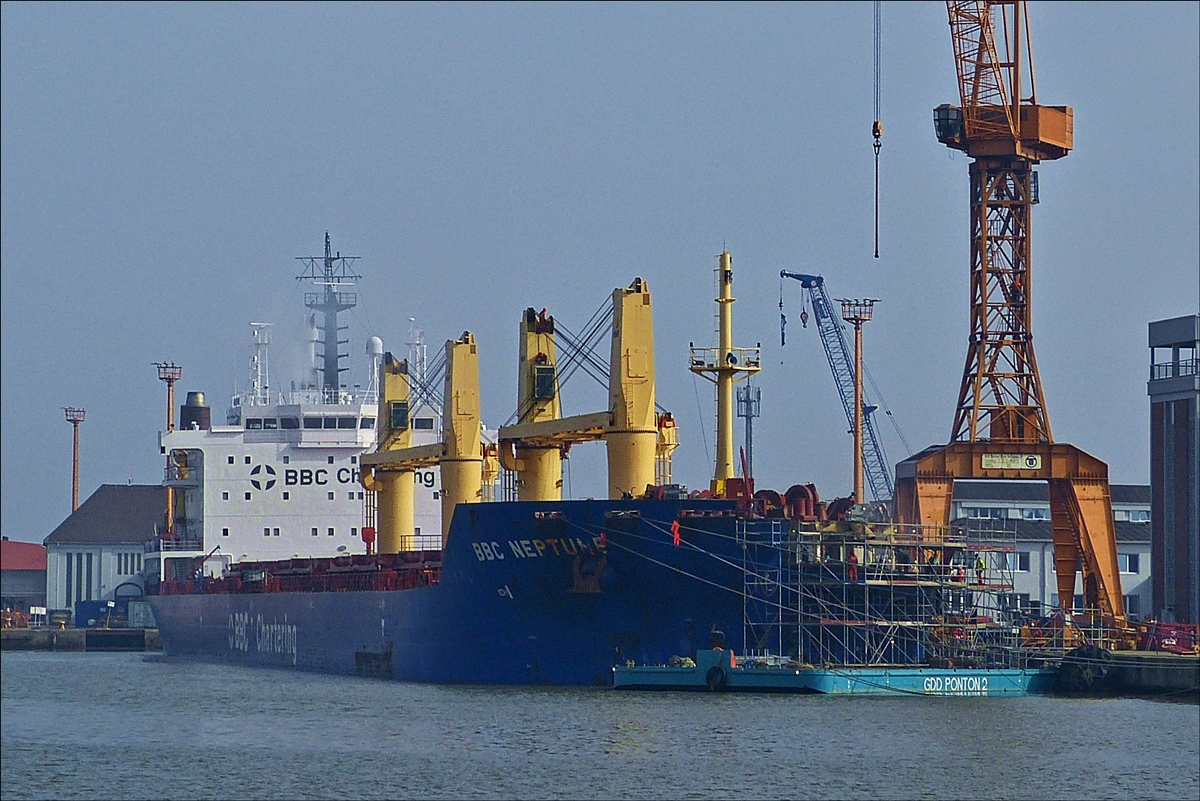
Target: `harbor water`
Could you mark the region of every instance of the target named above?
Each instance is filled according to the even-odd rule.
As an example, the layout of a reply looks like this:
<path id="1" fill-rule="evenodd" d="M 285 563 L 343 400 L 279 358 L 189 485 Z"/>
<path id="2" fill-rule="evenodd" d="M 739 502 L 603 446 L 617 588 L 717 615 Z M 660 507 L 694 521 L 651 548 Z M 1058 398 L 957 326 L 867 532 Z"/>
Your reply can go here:
<path id="1" fill-rule="evenodd" d="M 423 798 L 1200 798 L 1200 705 L 1147 699 L 841 697 L 619 692 L 607 689 L 440 686 L 170 661 L 146 654 L 9 653 L 2 654 L 2 713 L 0 717 L 0 794 L 5 798 Z"/>

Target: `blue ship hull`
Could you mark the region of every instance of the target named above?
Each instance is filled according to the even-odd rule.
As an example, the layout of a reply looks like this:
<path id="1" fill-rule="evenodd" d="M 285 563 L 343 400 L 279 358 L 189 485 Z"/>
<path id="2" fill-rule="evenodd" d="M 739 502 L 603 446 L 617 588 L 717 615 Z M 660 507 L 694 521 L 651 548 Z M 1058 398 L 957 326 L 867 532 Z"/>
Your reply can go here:
<path id="1" fill-rule="evenodd" d="M 708 647 L 713 628 L 726 632 L 730 646 L 742 649 L 742 552 L 737 536 L 732 502 L 663 500 L 489 503 L 458 507 L 448 536 L 440 584 L 399 591 L 158 595 L 151 598 L 166 656 L 335 673 L 369 675 L 416 681 L 518 684 L 611 684 L 613 665 L 664 663 L 672 656 Z M 676 546 L 670 526 L 680 520 L 680 543 Z"/>

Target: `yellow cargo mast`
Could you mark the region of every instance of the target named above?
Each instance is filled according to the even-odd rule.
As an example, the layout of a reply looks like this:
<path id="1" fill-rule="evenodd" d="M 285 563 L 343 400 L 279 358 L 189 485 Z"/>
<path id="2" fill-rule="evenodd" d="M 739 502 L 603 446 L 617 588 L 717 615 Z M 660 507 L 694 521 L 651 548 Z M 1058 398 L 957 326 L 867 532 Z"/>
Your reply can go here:
<path id="1" fill-rule="evenodd" d="M 459 503 L 481 502 L 483 458 L 480 433 L 481 424 L 477 351 L 473 335 L 465 331 L 461 339 L 446 341 L 446 377 L 444 385 L 443 442 L 412 447 L 409 414 L 408 362 L 395 360 L 390 353 L 385 354 L 380 370 L 380 408 L 383 417 L 376 450 L 361 456 L 360 480 L 365 489 L 378 492 L 379 554 L 412 550 L 414 533 L 414 470 L 440 465 L 443 546 L 448 534 L 454 511 Z"/>
<path id="2" fill-rule="evenodd" d="M 690 349 L 690 370 L 717 384 L 717 432 L 716 453 L 713 477 L 710 487 L 712 494 L 723 498 L 726 493 L 726 482 L 734 476 L 734 384 L 760 371 L 760 345 L 753 348 L 735 348 L 733 344 L 732 323 L 732 306 L 735 300 L 732 294 L 733 273 L 731 255 L 723 251 L 717 258 L 716 274 L 719 296 L 714 300 L 718 305 L 718 348 L 696 348 L 693 343 Z"/>
<path id="3" fill-rule="evenodd" d="M 635 278 L 628 288 L 616 288 L 612 294 L 613 318 L 609 378 L 609 410 L 559 418 L 557 399 L 536 398 L 537 373 L 525 359 L 520 380 L 534 382 L 533 394 L 522 388 L 519 397 L 523 404 L 518 411 L 544 404 L 540 418 L 501 427 L 499 454 L 503 468 L 517 472 L 521 500 L 558 500 L 561 496 L 561 462 L 551 468 L 535 459 L 561 459 L 562 449 L 569 444 L 605 440 L 608 454 L 608 496 L 613 499 L 642 496 L 661 474 L 669 474 L 670 455 L 676 445 L 674 422 L 669 414 L 656 414 L 652 302 L 648 286 L 641 278 Z M 545 355 L 544 369 L 553 366 L 553 318 L 548 318 L 540 334 L 531 335 L 529 325 L 523 324 L 522 354 Z M 543 373 L 545 394 L 550 390 L 551 372 Z M 557 377 L 554 373 L 554 391 L 557 396 Z M 554 476 L 556 486 L 551 485 L 549 476 Z"/>

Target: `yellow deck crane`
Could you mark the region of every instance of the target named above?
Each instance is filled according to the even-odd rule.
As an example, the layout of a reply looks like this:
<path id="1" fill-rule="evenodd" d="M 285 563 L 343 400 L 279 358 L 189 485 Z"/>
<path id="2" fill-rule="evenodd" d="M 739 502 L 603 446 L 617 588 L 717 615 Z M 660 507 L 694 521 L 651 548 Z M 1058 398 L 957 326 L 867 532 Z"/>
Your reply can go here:
<path id="1" fill-rule="evenodd" d="M 1071 608 L 1078 566 L 1082 570 L 1084 605 L 1094 622 L 1110 629 L 1128 629 L 1117 563 L 1114 524 L 1106 463 L 1075 447 L 1054 441 L 1034 355 L 1031 322 L 1031 211 L 1038 198 L 1036 163 L 1065 157 L 1073 147 L 1073 113 L 1071 107 L 1040 105 L 1037 100 L 1026 3 L 1020 0 L 949 0 L 947 7 L 962 106 L 946 104 L 935 109 L 935 132 L 941 142 L 970 156 L 971 250 L 971 332 L 950 442 L 918 453 L 897 465 L 895 512 L 898 522 L 942 526 L 949 525 L 954 480 L 967 477 L 1048 481 L 1059 600 L 1061 607 Z"/>

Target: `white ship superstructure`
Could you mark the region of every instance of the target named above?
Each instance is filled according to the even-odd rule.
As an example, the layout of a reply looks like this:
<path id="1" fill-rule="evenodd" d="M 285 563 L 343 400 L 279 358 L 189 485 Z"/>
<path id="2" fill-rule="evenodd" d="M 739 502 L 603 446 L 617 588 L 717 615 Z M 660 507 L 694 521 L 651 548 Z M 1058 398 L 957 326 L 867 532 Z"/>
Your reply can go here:
<path id="1" fill-rule="evenodd" d="M 157 537 L 145 561 L 150 578 L 184 579 L 194 574 L 202 563 L 205 574 L 218 575 L 232 562 L 321 557 L 367 552 L 362 527 L 373 525 L 373 500 L 359 483 L 359 455 L 375 445 L 378 408 L 377 380 L 384 344 L 374 335 L 366 341 L 370 372 L 366 385 L 347 387 L 338 379 L 348 369 L 338 364 L 347 354 L 339 352 L 338 313 L 354 306 L 358 298 L 344 289 L 358 278 L 347 269 L 349 257 L 331 256 L 327 234 L 325 260 L 303 277 L 314 281 L 321 291 L 306 294 L 306 306 L 325 316 L 322 337 L 311 316 L 310 378 L 282 393 L 271 388 L 269 366 L 270 324 L 253 322 L 249 390 L 233 395 L 224 425 L 214 425 L 203 392 L 189 392 L 180 412 L 178 428 L 160 432 L 160 451 L 167 459 L 163 485 L 174 489 L 172 524 Z M 415 544 L 420 550 L 441 548 L 440 477 L 437 468 L 416 471 Z M 440 414 L 432 404 L 415 400 L 411 412 L 414 445 L 438 442 L 441 427 Z M 424 382 L 424 339 L 410 332 L 409 352 L 422 371 L 414 377 Z"/>

